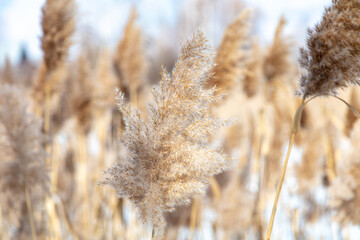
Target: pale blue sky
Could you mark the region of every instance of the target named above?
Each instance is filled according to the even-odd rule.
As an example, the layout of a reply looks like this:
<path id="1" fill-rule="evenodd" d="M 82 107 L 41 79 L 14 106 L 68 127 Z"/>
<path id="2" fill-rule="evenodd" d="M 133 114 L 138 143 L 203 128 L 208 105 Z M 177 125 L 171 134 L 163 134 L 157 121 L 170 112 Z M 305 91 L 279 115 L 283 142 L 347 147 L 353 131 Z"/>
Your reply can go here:
<path id="1" fill-rule="evenodd" d="M 103 43 L 112 46 L 121 35 L 122 31 L 127 19 L 131 7 L 135 2 L 140 16 L 139 22 L 147 35 L 156 35 L 167 25 L 171 26 L 175 24 L 177 15 L 182 1 L 169 0 L 78 0 L 78 28 L 91 28 L 91 31 L 99 37 Z M 21 45 L 25 45 L 29 51 L 30 57 L 37 60 L 41 58 L 39 38 L 41 34 L 40 21 L 41 7 L 46 0 L 0 0 L 0 64 L 8 56 L 15 62 L 18 56 L 19 50 Z M 279 17 L 284 14 L 288 21 L 285 32 L 291 35 L 299 44 L 303 44 L 305 37 L 305 33 L 306 27 L 311 26 L 315 23 L 320 20 L 324 7 L 330 4 L 332 0 L 248 0 L 244 1 L 247 5 L 256 9 L 259 16 L 259 20 L 256 27 L 261 42 L 265 43 L 270 42 Z"/>

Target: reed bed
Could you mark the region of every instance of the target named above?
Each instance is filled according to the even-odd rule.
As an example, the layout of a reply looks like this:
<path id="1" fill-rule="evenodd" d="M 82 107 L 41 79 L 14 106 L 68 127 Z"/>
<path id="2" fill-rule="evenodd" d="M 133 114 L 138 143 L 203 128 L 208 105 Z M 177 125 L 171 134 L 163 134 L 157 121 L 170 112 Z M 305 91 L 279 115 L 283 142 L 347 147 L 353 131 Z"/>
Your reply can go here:
<path id="1" fill-rule="evenodd" d="M 137 21 L 139 14 L 134 6 L 130 11 L 127 23 L 115 46 L 106 46 L 89 38 L 81 41 L 76 35 L 83 34 L 77 26 L 76 0 L 46 0 L 42 9 L 42 35 L 40 39 L 43 57 L 39 63 L 24 57 L 17 63 L 6 59 L 0 69 L 0 239 L 289 239 L 357 239 L 360 235 L 360 121 L 359 63 L 360 2 L 356 0 L 333 0 L 315 27 L 310 26 L 305 47 L 300 49 L 298 62 L 295 41 L 285 34 L 286 19 L 280 16 L 273 40 L 269 45 L 260 45 L 254 30 L 256 13 L 240 1 L 226 1 L 225 7 L 232 10 L 228 16 L 225 10 L 215 17 L 198 6 L 205 4 L 211 10 L 211 2 L 197 0 L 191 7 L 193 14 L 182 12 L 174 31 L 177 39 L 164 32 L 156 39 L 149 39 Z M 206 31 L 213 20 L 221 21 L 220 28 L 210 34 L 198 29 L 202 23 Z M 81 45 L 74 57 L 68 57 L 71 45 Z"/>

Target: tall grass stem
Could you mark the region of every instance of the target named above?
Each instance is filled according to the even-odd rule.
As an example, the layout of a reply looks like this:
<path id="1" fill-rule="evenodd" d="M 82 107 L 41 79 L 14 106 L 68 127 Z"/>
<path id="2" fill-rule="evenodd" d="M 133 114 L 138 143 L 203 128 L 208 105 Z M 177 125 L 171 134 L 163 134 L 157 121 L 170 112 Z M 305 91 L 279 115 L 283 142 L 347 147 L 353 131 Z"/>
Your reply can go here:
<path id="1" fill-rule="evenodd" d="M 26 204 L 28 212 L 28 213 L 30 224 L 31 229 L 32 237 L 33 240 L 37 240 L 37 236 L 36 231 L 34 220 L 32 208 L 30 197 L 30 193 L 29 190 L 27 186 L 25 186 L 25 192 Z"/>
<path id="2" fill-rule="evenodd" d="M 290 141 L 287 153 L 284 164 L 282 170 L 279 184 L 277 190 L 273 206 L 270 222 L 268 228 L 267 234 L 266 236 L 266 240 L 270 240 L 270 238 L 272 230 L 278 202 L 280 194 L 284 180 L 285 175 L 289 158 L 293 144 L 296 133 L 297 132 L 292 132 Z"/>

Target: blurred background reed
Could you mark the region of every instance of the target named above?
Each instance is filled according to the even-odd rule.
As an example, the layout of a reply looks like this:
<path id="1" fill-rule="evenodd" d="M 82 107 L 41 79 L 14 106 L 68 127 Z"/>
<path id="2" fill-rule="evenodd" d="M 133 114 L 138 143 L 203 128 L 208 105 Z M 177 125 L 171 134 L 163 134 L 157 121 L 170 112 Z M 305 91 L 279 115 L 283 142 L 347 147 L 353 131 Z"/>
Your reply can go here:
<path id="1" fill-rule="evenodd" d="M 222 128 L 208 138 L 212 147 L 219 148 L 231 158 L 231 169 L 210 179 L 207 195 L 166 214 L 165 239 L 264 239 L 283 160 L 290 135 L 292 118 L 302 100 L 294 96 L 302 70 L 297 64 L 298 46 L 304 45 L 307 29 L 320 19 L 323 8 L 331 1 L 302 2 L 218 0 L 166 1 L 104 1 L 103 5 L 94 1 L 56 0 L 0 1 L 0 96 L 0 239 L 151 239 L 152 229 L 139 221 L 134 207 L 129 200 L 117 198 L 115 192 L 98 184 L 104 179 L 103 171 L 114 163 L 123 150 L 117 142 L 124 130 L 123 115 L 117 110 L 114 89 L 120 89 L 131 106 L 137 106 L 142 112 L 142 117 L 148 120 L 147 104 L 152 98 L 151 90 L 161 79 L 161 65 L 169 72 L 173 69 L 182 43 L 201 27 L 204 31 L 214 54 L 213 74 L 204 85 L 208 88 L 216 87 L 216 95 L 223 95 L 223 101 L 210 105 L 210 115 L 215 118 L 236 120 L 232 126 Z M 359 163 L 360 123 L 346 107 L 333 99 L 318 98 L 304 110 L 279 204 L 273 232 L 273 239 L 357 239 L 360 234 L 360 184 Z M 360 90 L 355 87 L 340 91 L 339 95 L 360 111 Z"/>

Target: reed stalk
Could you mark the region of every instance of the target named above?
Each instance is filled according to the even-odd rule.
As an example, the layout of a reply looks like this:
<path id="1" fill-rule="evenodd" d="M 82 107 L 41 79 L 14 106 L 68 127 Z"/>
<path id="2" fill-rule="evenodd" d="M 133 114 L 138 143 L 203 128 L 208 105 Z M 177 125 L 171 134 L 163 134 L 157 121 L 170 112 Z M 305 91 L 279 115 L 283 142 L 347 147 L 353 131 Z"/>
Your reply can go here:
<path id="1" fill-rule="evenodd" d="M 305 98 L 302 99 L 302 103 L 296 112 L 293 120 L 291 132 L 291 136 L 289 144 L 288 149 L 280 177 L 280 181 L 278 186 L 274 202 L 271 216 L 267 231 L 266 240 L 270 240 L 270 238 L 272 230 L 278 202 L 280 193 L 281 191 L 284 180 L 285 175 L 288 162 L 293 144 L 295 136 L 300 126 L 301 117 L 303 109 L 304 109 L 305 105 L 314 99 L 320 96 L 329 96 L 334 97 L 341 101 L 353 112 L 356 117 L 360 119 L 360 114 L 357 110 L 344 100 L 341 98 L 335 95 L 329 94 L 324 94 L 322 95 L 316 95 L 305 101 Z"/>
<path id="2" fill-rule="evenodd" d="M 192 240 L 193 240 L 194 236 L 198 214 L 200 202 L 200 200 L 199 198 L 195 198 L 193 202 L 191 210 L 190 227 L 190 235 L 189 239 Z"/>
<path id="3" fill-rule="evenodd" d="M 33 240 L 38 240 L 36 230 L 35 223 L 34 219 L 32 206 L 30 198 L 30 192 L 27 186 L 25 184 L 25 190 L 24 188 L 25 194 L 26 204 L 28 212 L 29 220 L 31 229 L 32 237 Z"/>
<path id="4" fill-rule="evenodd" d="M 152 230 L 151 239 L 154 240 L 155 238 L 155 229 L 153 228 Z"/>
<path id="5" fill-rule="evenodd" d="M 284 180 L 288 163 L 289 158 L 296 134 L 300 125 L 301 115 L 304 107 L 307 102 L 306 103 L 304 98 L 301 105 L 298 109 L 294 117 L 292 125 L 291 135 L 289 144 L 287 152 L 282 170 L 279 183 L 276 194 L 272 210 L 272 212 L 267 232 L 266 236 L 266 240 L 270 240 L 270 238 L 272 230 L 276 212 L 277 208 L 277 206 L 280 194 Z M 312 99 L 308 100 L 309 101 Z"/>
<path id="6" fill-rule="evenodd" d="M 280 178 L 280 182 L 278 186 L 274 202 L 272 210 L 272 212 L 268 229 L 266 237 L 266 240 L 270 240 L 271 233 L 277 208 L 277 206 L 280 194 L 284 180 L 285 175 L 287 167 L 288 162 L 293 144 L 296 133 L 292 131 L 287 153 L 284 164 L 282 170 Z"/>

